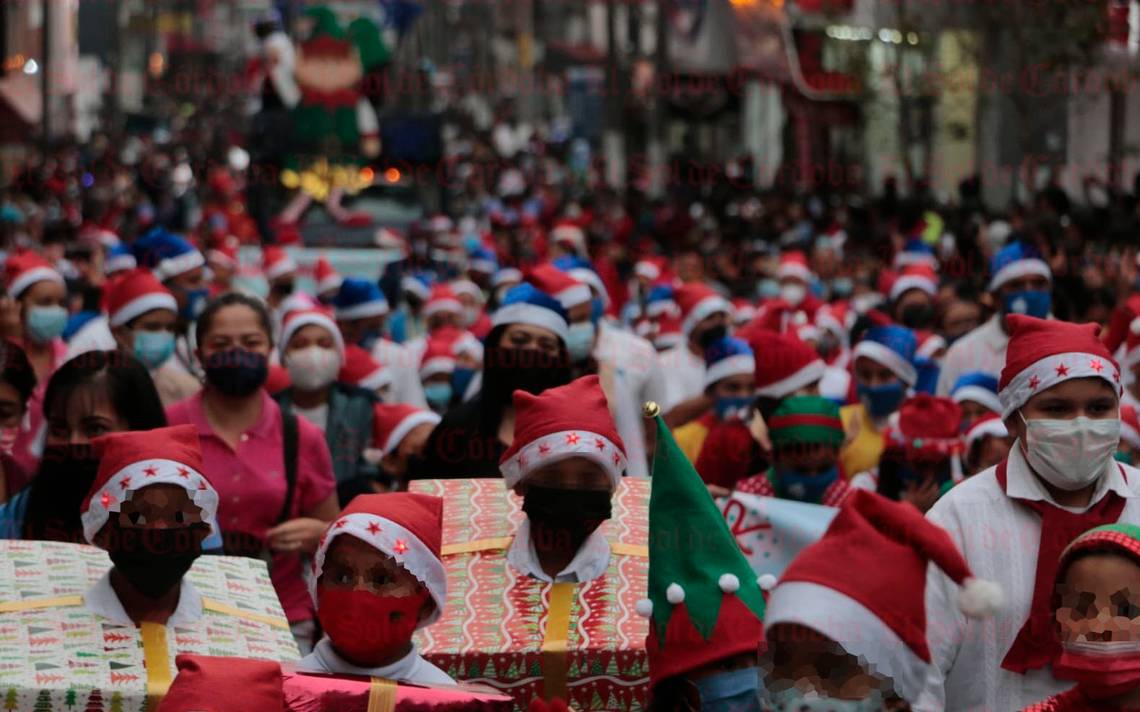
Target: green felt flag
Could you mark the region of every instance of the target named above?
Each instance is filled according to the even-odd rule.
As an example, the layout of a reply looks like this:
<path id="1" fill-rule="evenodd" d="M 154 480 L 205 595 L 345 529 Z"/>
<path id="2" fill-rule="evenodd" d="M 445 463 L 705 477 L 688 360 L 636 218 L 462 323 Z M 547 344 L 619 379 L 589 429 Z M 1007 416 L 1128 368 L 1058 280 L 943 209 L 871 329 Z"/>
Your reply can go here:
<path id="1" fill-rule="evenodd" d="M 674 605 L 669 602 L 667 591 L 671 584 L 677 584 L 684 591 L 684 602 L 695 628 L 707 640 L 712 634 L 720 613 L 722 598 L 725 594 L 720 585 L 721 577 L 731 573 L 740 584 L 735 594 L 762 621 L 765 609 L 763 594 L 756 582 L 756 577 L 704 483 L 677 445 L 669 429 L 658 414 L 656 421 L 656 447 L 653 464 L 649 522 L 649 566 L 648 597 L 653 603 L 653 619 L 660 641 L 664 641 L 666 628 Z"/>

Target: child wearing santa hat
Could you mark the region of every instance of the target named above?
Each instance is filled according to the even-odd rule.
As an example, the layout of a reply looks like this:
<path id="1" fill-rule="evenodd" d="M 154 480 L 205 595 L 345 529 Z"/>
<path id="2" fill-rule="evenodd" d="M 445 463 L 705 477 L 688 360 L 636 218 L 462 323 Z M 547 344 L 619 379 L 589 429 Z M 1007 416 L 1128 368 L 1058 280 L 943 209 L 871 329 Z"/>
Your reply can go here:
<path id="1" fill-rule="evenodd" d="M 690 461 L 696 463 L 709 433 L 717 423 L 729 420 L 747 423 L 750 418 L 755 389 L 755 359 L 751 348 L 743 340 L 726 336 L 711 344 L 705 353 L 706 365 L 705 392 L 714 406 L 696 419 L 675 429 L 674 436 L 681 450 Z"/>
<path id="2" fill-rule="evenodd" d="M 998 582 L 1008 594 L 1009 604 L 990 626 L 982 628 L 961 618 L 949 603 L 951 586 L 944 577 L 932 571 L 927 587 L 928 608 L 939 626 L 930 629 L 934 667 L 923 696 L 923 708 L 970 709 L 1020 709 L 1067 687 L 1048 670 L 1057 648 L 1051 609 L 1052 585 L 1062 549 L 1081 532 L 1102 524 L 1140 524 L 1140 472 L 1114 459 L 1121 433 L 1119 413 L 1120 371 L 1093 324 L 1079 325 L 1012 314 L 1006 317 L 1011 334 L 998 389 L 1004 423 L 1015 441 L 1006 461 L 957 485 L 938 501 L 927 516 L 947 530 L 975 572 Z"/>
<path id="3" fill-rule="evenodd" d="M 963 473 L 966 478 L 996 466 L 1008 456 L 1012 441 L 1008 431 L 998 415 L 994 414 L 987 414 L 976 420 L 966 432 L 964 438 Z"/>
<path id="4" fill-rule="evenodd" d="M 147 431 L 145 437 L 129 432 L 109 434 L 93 441 L 94 450 L 100 459 L 98 473 L 80 512 L 85 540 L 109 552 L 113 568 L 84 595 L 85 605 L 90 611 L 120 625 L 136 625 L 145 621 L 174 626 L 192 623 L 202 617 L 202 598 L 190 583 L 182 578 L 202 552 L 202 543 L 216 527 L 218 495 L 204 475 L 197 430 L 189 424 Z"/>
<path id="5" fill-rule="evenodd" d="M 874 710 L 897 709 L 900 704 L 916 705 L 932 662 L 932 645 L 927 639 L 926 624 L 937 625 L 938 617 L 922 599 L 928 567 L 945 573 L 956 589 L 956 609 L 973 618 L 987 618 L 1001 605 L 1002 591 L 994 584 L 976 578 L 947 533 L 924 519 L 915 507 L 857 489 L 838 513 L 822 539 L 803 550 L 779 578 L 770 592 L 764 623 L 767 646 L 763 664 L 768 709 L 778 712 L 843 709 Z M 883 571 L 882 562 L 890 562 L 889 573 L 879 576 L 867 572 Z"/>
<path id="6" fill-rule="evenodd" d="M 611 516 L 611 497 L 626 468 L 626 453 L 596 374 L 535 395 L 515 390 L 513 397 L 516 415 L 513 441 L 499 462 L 505 484 L 523 499 L 522 509 L 528 516 L 520 525 L 506 556 L 510 565 L 520 573 L 545 581 L 583 583 L 598 577 L 607 569 L 611 553 L 607 539 L 595 530 Z"/>
<path id="7" fill-rule="evenodd" d="M 442 418 L 432 411 L 423 410 L 404 404 L 376 405 L 373 417 L 373 459 L 391 480 L 391 484 L 397 488 L 406 482 L 411 462 L 422 458 L 432 431 Z"/>
<path id="8" fill-rule="evenodd" d="M 309 586 L 325 636 L 298 666 L 305 671 L 359 675 L 422 684 L 452 684 L 452 678 L 421 657 L 411 640 L 415 631 L 436 621 L 441 615 L 447 592 L 447 577 L 441 558 L 443 499 L 415 493 L 359 495 L 328 528 L 314 556 Z"/>
<path id="9" fill-rule="evenodd" d="M 1115 524 L 1098 527 L 1082 534 L 1067 546 L 1061 557 L 1056 580 L 1053 609 L 1061 646 L 1051 665 L 1056 678 L 1077 682 L 1072 689 L 1026 708 L 1025 712 L 1092 712 L 1140 709 L 1140 645 L 1136 612 L 1140 604 L 1140 527 L 1128 524 Z"/>
<path id="10" fill-rule="evenodd" d="M 706 284 L 692 281 L 675 289 L 674 298 L 680 312 L 681 330 L 685 340 L 659 354 L 660 368 L 667 375 L 665 401 L 662 405 L 666 412 L 683 403 L 693 411 L 690 417 L 669 416 L 669 423 L 683 423 L 700 414 L 706 407 L 701 397 L 705 387 L 705 349 L 715 341 L 728 334 L 732 310 L 732 304 Z"/>

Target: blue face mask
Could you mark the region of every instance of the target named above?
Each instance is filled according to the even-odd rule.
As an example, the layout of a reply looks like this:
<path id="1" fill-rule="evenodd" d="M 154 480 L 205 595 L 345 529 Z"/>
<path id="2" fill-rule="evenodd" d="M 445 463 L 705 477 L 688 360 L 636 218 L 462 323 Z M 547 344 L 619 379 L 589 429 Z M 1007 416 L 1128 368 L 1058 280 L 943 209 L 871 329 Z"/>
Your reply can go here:
<path id="1" fill-rule="evenodd" d="M 714 407 L 717 417 L 722 421 L 733 419 L 747 420 L 750 413 L 754 398 L 745 396 L 743 397 L 732 397 L 718 398 L 715 403 Z"/>
<path id="2" fill-rule="evenodd" d="M 29 334 L 34 341 L 41 344 L 46 344 L 61 336 L 66 328 L 69 316 L 67 310 L 60 306 L 34 306 L 28 308 L 26 315 L 26 327 Z"/>
<path id="3" fill-rule="evenodd" d="M 805 475 L 789 468 L 777 468 L 778 492 L 782 498 L 817 504 L 822 502 L 824 493 L 838 478 L 838 466 L 836 465 L 825 471 L 810 475 Z"/>
<path id="4" fill-rule="evenodd" d="M 457 367 L 453 370 L 451 381 L 452 392 L 458 395 L 461 399 L 465 396 L 470 385 L 476 373 L 476 369 L 461 367 Z"/>
<path id="5" fill-rule="evenodd" d="M 702 712 L 761 712 L 760 699 L 760 669 L 755 667 L 748 667 L 708 676 L 694 682 L 700 696 Z"/>
<path id="6" fill-rule="evenodd" d="M 175 349 L 175 338 L 173 332 L 163 331 L 135 331 L 133 338 L 133 352 L 136 359 L 149 369 L 153 370 L 158 368 L 170 358 Z"/>
<path id="7" fill-rule="evenodd" d="M 590 322 L 580 322 L 569 325 L 566 341 L 567 351 L 571 362 L 578 363 L 584 361 L 590 356 L 596 332 L 594 324 Z"/>
<path id="8" fill-rule="evenodd" d="M 185 303 L 180 312 L 182 319 L 189 322 L 193 322 L 204 309 L 209 296 L 208 288 L 201 288 L 199 289 L 189 290 L 185 291 Z"/>
<path id="9" fill-rule="evenodd" d="M 875 418 L 885 418 L 898 409 L 905 396 L 905 390 L 902 382 L 896 382 L 870 387 L 861 385 L 857 385 L 857 393 L 860 400 L 864 405 L 871 416 Z"/>
<path id="10" fill-rule="evenodd" d="M 853 292 L 853 282 L 850 278 L 840 277 L 832 280 L 831 285 L 831 293 L 833 297 L 844 299 L 849 297 Z"/>
<path id="11" fill-rule="evenodd" d="M 1051 291 L 1026 290 L 1003 295 L 1003 314 L 1020 314 L 1040 318 L 1046 318 L 1051 310 Z"/>
<path id="12" fill-rule="evenodd" d="M 435 382 L 424 385 L 424 394 L 427 401 L 433 408 L 440 408 L 444 407 L 450 402 L 453 392 L 451 383 L 445 383 Z"/>

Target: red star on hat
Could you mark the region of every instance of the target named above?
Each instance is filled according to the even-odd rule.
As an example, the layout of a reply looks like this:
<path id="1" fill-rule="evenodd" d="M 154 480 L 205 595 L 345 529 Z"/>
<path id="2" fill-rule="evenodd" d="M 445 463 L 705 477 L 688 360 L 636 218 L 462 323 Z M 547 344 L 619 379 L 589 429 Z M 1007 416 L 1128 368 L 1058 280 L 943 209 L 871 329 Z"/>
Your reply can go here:
<path id="1" fill-rule="evenodd" d="M 571 433 L 566 436 L 566 440 L 567 444 L 574 445 L 578 443 L 581 437 L 576 433 Z"/>
<path id="2" fill-rule="evenodd" d="M 124 477 L 120 483 L 120 487 L 124 490 L 128 488 L 130 484 L 130 477 Z"/>
<path id="3" fill-rule="evenodd" d="M 149 466 L 144 469 L 144 474 L 148 477 L 153 477 L 157 475 L 157 468 L 153 466 Z"/>
<path id="4" fill-rule="evenodd" d="M 347 524 L 348 523 L 344 520 L 340 520 L 336 522 L 335 527 L 337 529 L 343 529 Z"/>
<path id="5" fill-rule="evenodd" d="M 177 474 L 183 478 L 189 478 L 190 474 L 190 470 L 185 467 L 179 467 L 177 470 Z"/>
<path id="6" fill-rule="evenodd" d="M 595 439 L 595 444 L 596 448 L 600 451 L 604 450 L 605 446 L 605 441 L 600 438 Z"/>
<path id="7" fill-rule="evenodd" d="M 1069 369 L 1062 363 L 1056 367 L 1056 371 L 1057 375 L 1062 377 L 1067 376 Z"/>
<path id="8" fill-rule="evenodd" d="M 401 539 L 397 539 L 393 547 L 396 553 L 403 554 L 407 551 L 409 547 L 405 541 Z"/>
<path id="9" fill-rule="evenodd" d="M 1028 385 L 1032 389 L 1030 390 L 1035 390 L 1038 386 L 1041 380 L 1035 375 L 1030 378 Z"/>
<path id="10" fill-rule="evenodd" d="M 550 450 L 550 446 L 544 443 L 538 446 L 539 455 L 544 456 L 548 454 Z"/>
<path id="11" fill-rule="evenodd" d="M 1090 362 L 1089 367 L 1094 371 L 1099 374 L 1103 369 L 1103 365 L 1101 361 L 1097 359 L 1091 359 Z"/>
<path id="12" fill-rule="evenodd" d="M 115 502 L 115 499 L 110 493 L 104 492 L 101 497 L 101 503 L 104 508 L 109 508 L 110 505 Z"/>
<path id="13" fill-rule="evenodd" d="M 526 456 L 524 454 L 520 454 L 519 457 L 519 463 L 520 467 L 525 467 L 527 462 Z"/>
<path id="14" fill-rule="evenodd" d="M 379 533 L 381 529 L 379 525 L 375 522 L 371 522 L 367 527 L 367 529 L 371 534 L 375 535 Z"/>
<path id="15" fill-rule="evenodd" d="M 615 466 L 619 465 L 621 460 L 621 455 L 617 452 L 616 451 L 613 455 L 613 461 Z"/>
<path id="16" fill-rule="evenodd" d="M 205 481 L 206 480 L 199 480 L 198 483 L 197 489 L 199 490 L 203 490 L 203 491 L 208 489 L 208 487 Z"/>

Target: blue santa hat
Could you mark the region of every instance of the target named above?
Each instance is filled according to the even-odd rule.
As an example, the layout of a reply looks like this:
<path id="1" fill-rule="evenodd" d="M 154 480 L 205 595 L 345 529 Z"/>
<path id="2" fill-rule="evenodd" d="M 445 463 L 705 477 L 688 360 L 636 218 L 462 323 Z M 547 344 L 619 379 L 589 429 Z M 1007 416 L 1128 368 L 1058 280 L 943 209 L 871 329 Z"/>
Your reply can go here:
<path id="1" fill-rule="evenodd" d="M 706 371 L 704 385 L 706 389 L 724 378 L 739 375 L 755 375 L 755 360 L 754 353 L 747 343 L 741 339 L 727 336 L 718 339 L 709 345 L 705 352 Z"/>
<path id="2" fill-rule="evenodd" d="M 995 413 L 1000 414 L 1002 410 L 1000 401 L 998 397 L 998 379 L 995 375 L 981 371 L 970 371 L 962 374 L 952 386 L 951 395 L 954 401 L 960 403 L 966 400 L 978 403 Z"/>
<path id="3" fill-rule="evenodd" d="M 371 281 L 361 278 L 349 277 L 344 279 L 333 300 L 336 318 L 343 320 L 353 320 L 386 315 L 389 311 L 389 305 L 378 285 Z"/>
<path id="4" fill-rule="evenodd" d="M 430 296 L 433 279 L 428 273 L 421 271 L 417 271 L 410 274 L 407 274 L 402 277 L 400 284 L 402 290 L 415 296 L 425 303 Z"/>
<path id="5" fill-rule="evenodd" d="M 539 290 L 531 284 L 525 282 L 511 288 L 506 294 L 501 304 L 492 316 L 492 325 L 496 327 L 508 324 L 525 324 L 546 329 L 553 332 L 565 343 L 567 339 L 568 329 L 568 316 L 566 311 L 557 299 Z"/>
<path id="6" fill-rule="evenodd" d="M 990 267 L 991 278 L 988 289 L 992 292 L 997 290 L 1010 281 L 1033 275 L 1043 277 L 1051 282 L 1052 278 L 1051 269 L 1040 253 L 1034 246 L 1020 242 L 1014 242 L 1002 249 L 992 257 Z"/>
<path id="7" fill-rule="evenodd" d="M 646 314 L 650 317 L 654 317 L 666 314 L 679 314 L 679 309 L 675 301 L 675 293 L 673 287 L 667 284 L 660 284 L 652 287 L 646 297 Z"/>
<path id="8" fill-rule="evenodd" d="M 609 307 L 610 301 L 607 289 L 589 259 L 573 255 L 557 258 L 553 263 L 555 267 L 581 282 L 588 285 L 592 290 L 598 294 L 602 302 L 603 307 Z"/>
<path id="9" fill-rule="evenodd" d="M 157 279 L 165 281 L 205 265 L 204 255 L 189 241 L 159 226 L 152 229 L 133 244 L 133 253 L 139 266 L 151 269 Z"/>
<path id="10" fill-rule="evenodd" d="M 468 255 L 468 269 L 482 274 L 493 275 L 498 269 L 498 262 L 496 256 L 493 251 L 485 247 L 481 246 L 470 251 Z"/>
<path id="11" fill-rule="evenodd" d="M 905 327 L 897 325 L 886 325 L 871 328 L 853 350 L 853 358 L 866 357 L 888 368 L 907 386 L 914 387 L 918 376 L 915 364 L 915 356 L 917 348 L 917 338 L 913 331 Z"/>
<path id="12" fill-rule="evenodd" d="M 108 275 L 118 272 L 132 270 L 137 267 L 137 260 L 130 246 L 121 243 L 109 249 L 104 262 L 104 273 Z"/>
<path id="13" fill-rule="evenodd" d="M 928 265 L 937 271 L 939 267 L 939 263 L 932 247 L 928 245 L 919 237 L 912 237 L 906 241 L 902 250 L 894 257 L 893 266 L 896 270 L 910 265 L 923 264 Z"/>

